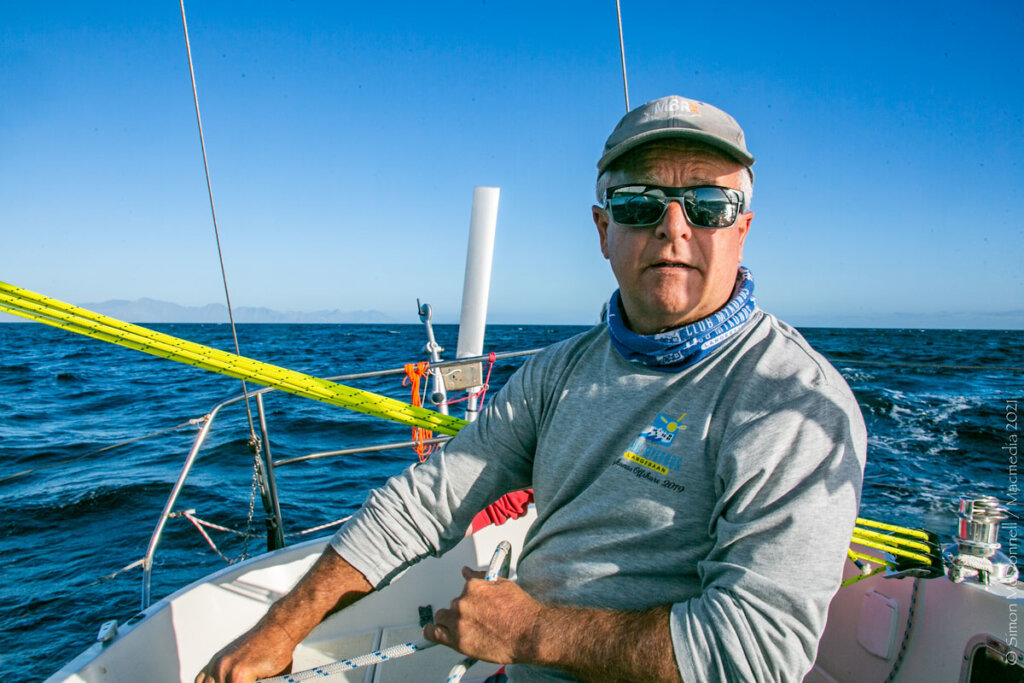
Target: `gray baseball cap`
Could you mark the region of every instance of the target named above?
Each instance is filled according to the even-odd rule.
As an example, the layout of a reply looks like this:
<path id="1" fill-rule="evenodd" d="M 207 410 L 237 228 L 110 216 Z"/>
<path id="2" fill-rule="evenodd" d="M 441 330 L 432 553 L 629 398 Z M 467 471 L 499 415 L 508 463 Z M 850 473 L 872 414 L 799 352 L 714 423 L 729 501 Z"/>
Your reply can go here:
<path id="1" fill-rule="evenodd" d="M 606 142 L 603 153 L 597 165 L 599 172 L 603 172 L 613 161 L 634 148 L 656 139 L 677 138 L 701 141 L 723 151 L 749 169 L 754 163 L 754 159 L 747 149 L 743 131 L 732 116 L 709 104 L 675 95 L 670 95 L 647 103 L 630 111 L 620 121 Z"/>

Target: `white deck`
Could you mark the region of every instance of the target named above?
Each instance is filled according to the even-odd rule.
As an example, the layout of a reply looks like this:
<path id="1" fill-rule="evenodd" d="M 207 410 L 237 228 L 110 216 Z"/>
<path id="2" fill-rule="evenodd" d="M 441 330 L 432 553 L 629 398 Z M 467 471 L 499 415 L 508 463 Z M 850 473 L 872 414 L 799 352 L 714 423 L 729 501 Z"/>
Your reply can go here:
<path id="1" fill-rule="evenodd" d="M 46 681 L 50 683 L 114 682 L 189 683 L 215 652 L 253 625 L 276 599 L 288 591 L 309 568 L 327 544 L 325 538 L 297 545 L 233 566 L 182 589 L 146 610 L 142 619 L 120 627 L 118 636 L 105 645 L 95 644 Z M 464 585 L 460 568 L 465 565 L 485 569 L 499 540 L 508 539 L 513 543 L 513 568 L 527 528 L 535 517 L 532 508 L 528 515 L 498 527 L 488 527 L 466 539 L 442 558 L 428 558 L 411 568 L 384 591 L 371 594 L 354 605 L 324 621 L 296 650 L 294 668 L 298 671 L 391 645 L 422 639 L 418 607 L 429 604 L 435 609 L 448 606 Z M 441 646 L 401 659 L 331 677 L 332 681 L 385 683 L 403 681 L 443 681 L 451 667 L 463 659 L 460 654 Z M 468 671 L 465 681 L 488 676 L 499 668 L 495 665 L 481 662 Z"/>

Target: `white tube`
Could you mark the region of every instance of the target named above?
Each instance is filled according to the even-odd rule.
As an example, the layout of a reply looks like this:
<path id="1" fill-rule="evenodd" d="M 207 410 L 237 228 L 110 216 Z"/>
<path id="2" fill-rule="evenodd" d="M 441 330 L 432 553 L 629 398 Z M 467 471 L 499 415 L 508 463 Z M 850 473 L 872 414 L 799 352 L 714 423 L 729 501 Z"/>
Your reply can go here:
<path id="1" fill-rule="evenodd" d="M 474 187 L 471 219 L 456 358 L 482 355 L 483 348 L 491 273 L 500 187 Z"/>

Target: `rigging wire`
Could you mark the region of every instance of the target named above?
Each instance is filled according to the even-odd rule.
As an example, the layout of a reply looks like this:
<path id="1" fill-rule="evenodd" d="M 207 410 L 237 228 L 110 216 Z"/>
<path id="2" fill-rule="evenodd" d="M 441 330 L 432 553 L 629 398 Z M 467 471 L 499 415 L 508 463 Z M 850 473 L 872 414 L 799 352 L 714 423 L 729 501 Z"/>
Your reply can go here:
<path id="1" fill-rule="evenodd" d="M 625 58 L 624 42 L 623 33 L 621 11 L 620 0 L 616 0 L 616 4 L 620 49 L 620 53 L 622 68 L 623 83 L 626 109 L 627 114 L 630 110 L 629 95 L 628 91 L 627 74 Z"/>
<path id="2" fill-rule="evenodd" d="M 187 54 L 196 115 L 213 225 L 230 324 L 236 355 L 241 356 L 239 344 L 230 296 L 216 214 L 210 174 L 201 117 L 186 17 L 184 4 L 184 0 L 180 0 L 180 7 Z M 250 446 L 254 451 L 258 450 L 259 440 L 255 433 L 254 422 L 245 381 L 241 380 L 250 435 Z"/>

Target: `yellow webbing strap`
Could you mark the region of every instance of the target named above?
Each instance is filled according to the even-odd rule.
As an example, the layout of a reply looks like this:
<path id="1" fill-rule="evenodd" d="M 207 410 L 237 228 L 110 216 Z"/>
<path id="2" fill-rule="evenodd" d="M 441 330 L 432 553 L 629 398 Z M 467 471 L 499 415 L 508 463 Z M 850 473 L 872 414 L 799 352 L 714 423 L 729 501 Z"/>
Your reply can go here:
<path id="1" fill-rule="evenodd" d="M 466 421 L 370 392 L 350 387 L 178 338 L 98 314 L 0 281 L 0 310 L 55 327 L 239 379 L 249 380 L 259 384 L 407 425 L 453 435 L 466 425 Z"/>

